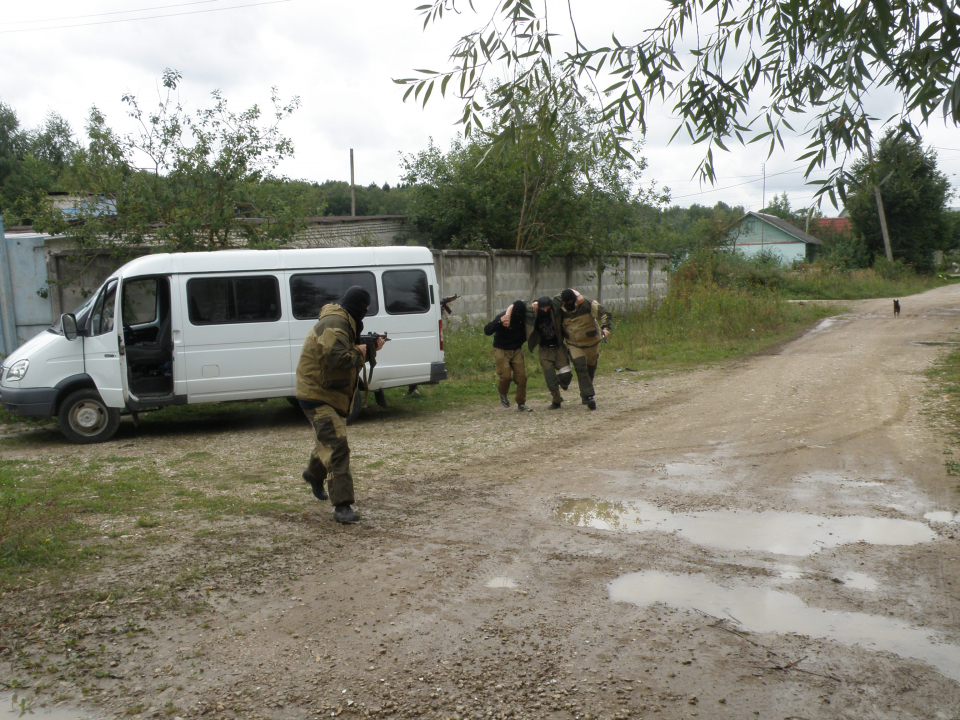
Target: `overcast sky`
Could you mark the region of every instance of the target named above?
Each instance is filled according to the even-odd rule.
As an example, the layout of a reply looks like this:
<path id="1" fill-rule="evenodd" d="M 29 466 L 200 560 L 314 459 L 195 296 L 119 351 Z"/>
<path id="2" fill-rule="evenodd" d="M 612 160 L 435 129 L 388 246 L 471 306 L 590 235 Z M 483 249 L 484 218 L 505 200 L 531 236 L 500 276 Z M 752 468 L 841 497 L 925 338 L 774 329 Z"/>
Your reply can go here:
<path id="1" fill-rule="evenodd" d="M 275 85 L 284 100 L 298 95 L 303 105 L 281 128 L 295 144 L 295 157 L 278 168 L 287 177 L 319 181 L 330 179 L 349 180 L 349 148 L 355 149 L 357 184 L 398 182 L 402 174 L 398 157 L 424 149 L 431 137 L 444 150 L 456 133 L 459 103 L 434 95 L 426 109 L 401 99 L 404 89 L 391 79 L 413 75 L 412 68 L 441 68 L 456 38 L 479 24 L 476 15 L 452 16 L 424 31 L 416 6 L 427 0 L 367 0 L 363 2 L 331 2 L 323 0 L 91 0 L 48 0 L 42 3 L 6 2 L 0 25 L 0 100 L 15 108 L 23 126 L 36 127 L 50 110 L 65 116 L 80 136 L 91 105 L 101 108 L 116 131 L 129 132 L 121 94 L 136 93 L 145 105 L 157 100 L 160 74 L 169 67 L 182 73 L 181 102 L 190 109 L 208 106 L 210 90 L 220 89 L 235 111 L 255 103 L 269 107 L 270 88 Z M 796 139 L 768 160 L 757 144 L 716 155 L 717 185 L 701 187 L 692 176 L 705 150 L 678 139 L 671 145 L 666 144 L 676 125 L 665 109 L 650 118 L 644 153 L 649 163 L 645 178 L 670 187 L 676 205 L 713 204 L 719 200 L 755 211 L 762 207 L 763 168 L 766 164 L 766 200 L 785 190 L 794 208 L 807 206 L 812 195 L 796 159 L 805 143 Z M 662 16 L 666 4 L 657 0 L 571 0 L 579 31 L 587 43 L 606 44 L 613 29 L 621 41 L 639 37 L 639 32 Z M 960 130 L 939 120 L 924 131 L 925 143 L 937 147 L 940 167 L 955 185 L 960 168 Z M 896 98 L 877 98 L 877 115 L 892 113 Z M 569 21 L 558 11 L 552 29 L 569 37 Z M 826 203 L 825 215 L 837 213 Z M 476 7 L 491 3 L 475 0 Z"/>

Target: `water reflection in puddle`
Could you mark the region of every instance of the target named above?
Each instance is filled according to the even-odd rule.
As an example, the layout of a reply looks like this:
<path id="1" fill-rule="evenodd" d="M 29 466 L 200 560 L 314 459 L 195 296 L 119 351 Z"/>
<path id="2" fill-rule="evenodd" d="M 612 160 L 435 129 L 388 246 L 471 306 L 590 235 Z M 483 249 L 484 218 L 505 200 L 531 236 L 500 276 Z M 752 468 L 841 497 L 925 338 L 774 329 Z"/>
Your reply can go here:
<path id="1" fill-rule="evenodd" d="M 927 521 L 946 524 L 953 524 L 960 523 L 960 513 L 954 513 L 950 511 L 932 511 L 924 514 L 924 517 Z"/>
<path id="2" fill-rule="evenodd" d="M 806 606 L 798 597 L 781 591 L 744 586 L 725 587 L 697 575 L 681 576 L 651 571 L 626 575 L 616 579 L 608 587 L 612 601 L 630 603 L 642 606 L 659 603 L 682 609 L 694 609 L 721 618 L 734 618 L 745 629 L 758 632 L 792 633 L 833 640 L 849 645 L 858 645 L 869 650 L 886 651 L 927 662 L 946 676 L 960 682 L 960 647 L 940 642 L 934 631 L 910 627 L 896 620 L 860 613 L 827 611 Z"/>
<path id="3" fill-rule="evenodd" d="M 33 695 L 28 698 L 17 693 L 1 693 L 0 698 L 0 718 L 32 718 L 40 718 L 44 720 L 91 720 L 95 718 L 104 718 L 109 717 L 104 715 L 95 716 L 78 710 L 74 708 L 59 707 L 43 708 L 33 704 Z M 21 700 L 25 703 L 22 707 Z"/>
<path id="4" fill-rule="evenodd" d="M 879 586 L 878 581 L 872 577 L 863 573 L 850 572 L 843 575 L 841 578 L 843 582 L 847 587 L 867 591 L 875 591 Z"/>
<path id="5" fill-rule="evenodd" d="M 641 501 L 615 502 L 590 499 L 564 500 L 555 511 L 555 519 L 567 524 L 613 531 L 642 532 L 654 530 L 677 534 L 698 545 L 732 551 L 762 551 L 779 554 L 801 556 L 814 554 L 825 548 L 860 542 L 878 545 L 909 545 L 932 541 L 937 536 L 926 524 L 905 520 L 857 516 L 823 517 L 800 513 L 735 511 L 705 511 L 676 514 Z"/>

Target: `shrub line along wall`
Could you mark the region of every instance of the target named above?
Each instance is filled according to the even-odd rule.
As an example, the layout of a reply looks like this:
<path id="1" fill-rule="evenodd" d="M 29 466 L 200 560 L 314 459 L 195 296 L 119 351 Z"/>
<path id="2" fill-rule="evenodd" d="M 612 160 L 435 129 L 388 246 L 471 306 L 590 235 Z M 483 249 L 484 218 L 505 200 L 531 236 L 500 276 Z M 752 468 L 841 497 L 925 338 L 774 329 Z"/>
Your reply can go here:
<path id="1" fill-rule="evenodd" d="M 486 322 L 516 299 L 531 301 L 542 295 L 554 296 L 564 288 L 573 287 L 587 297 L 598 300 L 611 310 L 635 309 L 654 297 L 662 297 L 667 291 L 669 258 L 666 254 L 626 253 L 606 255 L 602 261 L 566 256 L 543 258 L 531 251 L 493 251 L 433 250 L 434 262 L 442 297 L 457 294 L 462 297 L 451 306 L 454 314 L 472 322 Z"/>

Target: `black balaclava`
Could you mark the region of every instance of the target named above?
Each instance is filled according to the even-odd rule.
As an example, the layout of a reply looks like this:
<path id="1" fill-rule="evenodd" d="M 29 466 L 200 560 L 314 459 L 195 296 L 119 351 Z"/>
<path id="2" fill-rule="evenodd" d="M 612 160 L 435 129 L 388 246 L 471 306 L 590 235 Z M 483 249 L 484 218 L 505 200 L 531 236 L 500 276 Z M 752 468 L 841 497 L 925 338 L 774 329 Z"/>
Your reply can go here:
<path id="1" fill-rule="evenodd" d="M 354 320 L 356 324 L 356 331 L 357 335 L 361 334 L 363 330 L 363 319 L 367 313 L 367 309 L 371 302 L 371 297 L 368 291 L 359 286 L 351 286 L 344 294 L 339 302 L 340 307 L 344 309 Z"/>
<path id="2" fill-rule="evenodd" d="M 518 300 L 513 303 L 513 309 L 511 317 L 511 324 L 516 321 L 522 325 L 525 321 L 525 312 L 526 308 L 524 302 Z"/>
<path id="3" fill-rule="evenodd" d="M 563 290 L 561 294 L 561 300 L 566 310 L 571 311 L 576 308 L 576 294 L 573 290 L 568 288 Z"/>
<path id="4" fill-rule="evenodd" d="M 537 302 L 538 304 L 538 311 L 545 313 L 549 312 L 552 306 L 552 302 L 549 296 L 545 295 L 539 298 Z"/>

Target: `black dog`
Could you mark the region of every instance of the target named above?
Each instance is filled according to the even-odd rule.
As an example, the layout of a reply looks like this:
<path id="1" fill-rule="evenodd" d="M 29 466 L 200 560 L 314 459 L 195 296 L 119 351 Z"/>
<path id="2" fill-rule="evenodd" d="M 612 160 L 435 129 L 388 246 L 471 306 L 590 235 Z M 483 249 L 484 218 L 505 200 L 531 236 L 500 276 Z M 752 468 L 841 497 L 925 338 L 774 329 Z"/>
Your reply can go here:
<path id="1" fill-rule="evenodd" d="M 900 304 L 898 299 L 893 299 L 893 309 L 894 317 L 899 317 L 901 309 Z"/>

